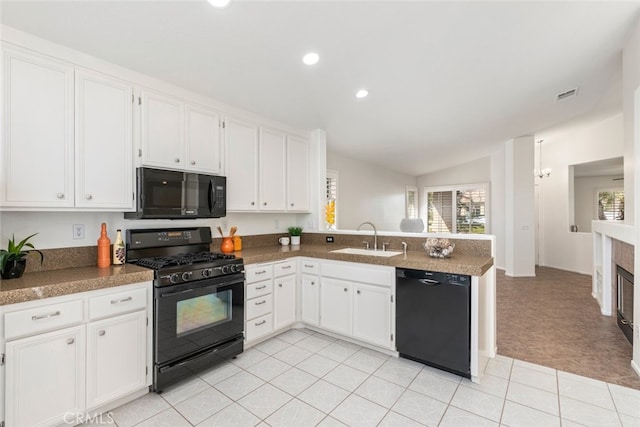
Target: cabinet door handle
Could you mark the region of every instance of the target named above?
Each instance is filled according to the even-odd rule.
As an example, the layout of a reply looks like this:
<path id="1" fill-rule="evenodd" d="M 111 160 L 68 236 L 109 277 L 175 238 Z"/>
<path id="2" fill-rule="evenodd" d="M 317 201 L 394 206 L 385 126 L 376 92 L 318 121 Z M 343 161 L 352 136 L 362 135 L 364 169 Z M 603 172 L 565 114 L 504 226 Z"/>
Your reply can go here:
<path id="1" fill-rule="evenodd" d="M 261 322 L 255 323 L 254 324 L 255 326 L 259 326 L 265 324 L 266 322 L 266 320 L 262 320 Z"/>
<path id="2" fill-rule="evenodd" d="M 267 206 L 267 202 L 263 202 L 263 205 L 266 206 Z"/>
<path id="3" fill-rule="evenodd" d="M 254 274 L 259 275 L 264 274 L 268 271 L 264 270 L 260 270 L 262 271 L 258 271 Z"/>
<path id="4" fill-rule="evenodd" d="M 64 199 L 64 193 L 57 193 L 57 195 L 56 195 L 58 199 Z"/>
<path id="5" fill-rule="evenodd" d="M 315 285 L 315 282 L 313 281 L 312 280 L 311 285 Z"/>
<path id="6" fill-rule="evenodd" d="M 256 203 L 252 201 L 251 204 L 251 206 L 254 206 L 255 204 Z"/>
<path id="7" fill-rule="evenodd" d="M 285 269 L 289 269 L 293 266 L 289 265 L 286 265 L 288 266 L 283 266 L 280 268 Z"/>
<path id="8" fill-rule="evenodd" d="M 110 304 L 118 304 L 126 302 L 133 300 L 134 299 L 130 296 L 119 300 L 111 300 Z"/>
<path id="9" fill-rule="evenodd" d="M 283 286 L 281 283 L 277 285 L 280 287 L 281 289 Z"/>
<path id="10" fill-rule="evenodd" d="M 357 293 L 358 295 L 362 293 L 361 292 L 360 290 L 357 290 Z"/>
<path id="11" fill-rule="evenodd" d="M 99 336 L 104 336 L 106 332 L 104 330 L 100 330 L 98 333 Z"/>
<path id="12" fill-rule="evenodd" d="M 344 290 L 344 292 L 347 292 L 348 290 L 349 289 L 345 287 Z"/>
<path id="13" fill-rule="evenodd" d="M 33 321 L 38 320 L 49 318 L 61 315 L 61 311 L 57 311 L 55 312 L 42 315 L 36 315 L 32 316 L 32 319 Z"/>
<path id="14" fill-rule="evenodd" d="M 92 200 L 92 196 L 91 194 L 87 194 L 86 197 L 87 200 Z"/>
<path id="15" fill-rule="evenodd" d="M 66 343 L 69 345 L 74 344 L 75 340 L 74 338 L 70 338 L 68 339 L 67 339 Z"/>
<path id="16" fill-rule="evenodd" d="M 257 290 L 264 289 L 268 286 L 264 285 L 263 285 L 259 287 L 254 288 Z"/>
<path id="17" fill-rule="evenodd" d="M 261 305 L 267 302 L 265 301 L 267 300 L 263 300 L 259 302 L 255 302 L 255 305 Z"/>
<path id="18" fill-rule="evenodd" d="M 195 161 L 191 161 L 191 165 L 195 165 L 197 163 Z"/>
<path id="19" fill-rule="evenodd" d="M 174 161 L 176 163 L 180 163 L 180 158 L 175 158 Z"/>
<path id="20" fill-rule="evenodd" d="M 315 265 L 305 264 L 304 263 L 304 267 L 309 268 L 313 268 L 314 266 Z"/>
<path id="21" fill-rule="evenodd" d="M 292 204 L 289 206 L 294 207 L 294 203 L 290 203 Z"/>

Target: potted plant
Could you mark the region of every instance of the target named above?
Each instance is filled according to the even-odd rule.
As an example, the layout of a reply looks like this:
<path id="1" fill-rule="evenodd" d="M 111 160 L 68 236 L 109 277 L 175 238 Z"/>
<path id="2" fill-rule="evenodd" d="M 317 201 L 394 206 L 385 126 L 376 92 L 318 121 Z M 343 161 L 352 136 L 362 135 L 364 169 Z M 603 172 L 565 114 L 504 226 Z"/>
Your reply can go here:
<path id="1" fill-rule="evenodd" d="M 288 228 L 289 235 L 291 236 L 291 244 L 294 245 L 300 245 L 300 238 L 303 228 L 301 227 L 293 226 Z"/>
<path id="2" fill-rule="evenodd" d="M 28 242 L 36 233 L 27 237 L 18 243 L 15 243 L 15 234 L 9 239 L 7 249 L 0 249 L 0 271 L 2 279 L 11 279 L 21 277 L 24 272 L 26 265 L 26 256 L 31 252 L 39 253 L 41 264 L 44 257 L 41 251 L 35 249 L 32 243 Z M 31 250 L 23 249 L 26 247 L 31 248 Z"/>

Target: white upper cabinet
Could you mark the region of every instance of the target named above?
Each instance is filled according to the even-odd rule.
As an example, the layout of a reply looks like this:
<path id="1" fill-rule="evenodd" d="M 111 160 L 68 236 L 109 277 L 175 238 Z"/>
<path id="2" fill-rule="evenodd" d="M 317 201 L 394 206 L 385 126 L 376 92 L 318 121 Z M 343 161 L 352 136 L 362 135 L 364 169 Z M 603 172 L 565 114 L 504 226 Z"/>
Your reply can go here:
<path id="1" fill-rule="evenodd" d="M 162 168 L 185 169 L 184 148 L 184 105 L 180 100 L 148 90 L 143 90 L 142 95 L 142 163 L 147 166 L 153 166 Z"/>
<path id="2" fill-rule="evenodd" d="M 2 156 L 2 166 L 4 177 L 2 189 L 2 205 L 10 207 L 74 207 L 73 187 L 73 85 L 74 69 L 68 64 L 18 49 L 14 50 L 3 45 L 4 73 L 4 116 Z"/>
<path id="3" fill-rule="evenodd" d="M 75 96 L 76 100 L 75 119 L 75 133 L 76 141 L 75 158 L 76 162 L 75 187 L 75 206 L 89 208 L 95 207 L 131 209 L 133 204 L 133 179 L 132 150 L 133 146 L 132 115 L 132 107 L 133 91 L 131 85 L 94 72 L 78 70 L 76 74 Z"/>
<path id="4" fill-rule="evenodd" d="M 215 174 L 221 174 L 222 170 L 220 134 L 220 115 L 216 112 L 187 103 L 178 98 L 145 89 L 142 93 L 142 164 L 146 166 Z"/>
<path id="5" fill-rule="evenodd" d="M 233 119 L 227 118 L 225 122 L 225 158 L 228 194 L 227 211 L 280 212 L 292 211 L 304 212 L 309 210 L 309 186 L 310 182 L 309 159 L 310 150 L 308 141 L 288 135 L 283 131 Z"/>
<path id="6" fill-rule="evenodd" d="M 220 133 L 220 125 L 221 119 L 218 113 L 186 104 L 185 111 L 185 137 L 186 147 L 185 157 L 187 161 L 187 168 L 193 171 L 218 174 L 222 174 L 221 142 Z"/>
<path id="7" fill-rule="evenodd" d="M 227 210 L 246 211 L 253 211 L 257 210 L 258 146 L 258 128 L 253 124 L 230 118 L 225 118 L 225 163 L 227 179 Z"/>
<path id="8" fill-rule="evenodd" d="M 289 211 L 308 211 L 310 208 L 310 196 L 309 192 L 310 184 L 310 148 L 308 142 L 297 137 L 289 136 L 287 139 L 287 192 L 287 200 L 286 204 Z"/>
<path id="9" fill-rule="evenodd" d="M 273 130 L 265 128 L 260 128 L 259 135 L 259 210 L 264 211 L 281 211 L 285 210 L 285 177 L 286 153 L 285 149 L 286 145 L 286 134 Z"/>

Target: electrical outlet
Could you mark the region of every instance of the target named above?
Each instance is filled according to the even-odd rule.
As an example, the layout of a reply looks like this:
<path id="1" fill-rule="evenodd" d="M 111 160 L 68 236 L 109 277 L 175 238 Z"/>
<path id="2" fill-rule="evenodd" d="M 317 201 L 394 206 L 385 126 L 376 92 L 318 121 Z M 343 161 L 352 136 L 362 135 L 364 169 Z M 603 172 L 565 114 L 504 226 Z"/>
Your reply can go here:
<path id="1" fill-rule="evenodd" d="M 84 224 L 75 224 L 72 226 L 73 234 L 73 239 L 84 239 L 85 237 L 85 228 Z"/>
<path id="2" fill-rule="evenodd" d="M 225 233 L 228 229 L 229 231 L 229 222 L 227 220 L 223 220 L 221 223 L 221 227 Z"/>
<path id="3" fill-rule="evenodd" d="M 280 221 L 277 219 L 275 219 L 274 222 L 274 227 L 276 230 L 280 228 Z"/>
<path id="4" fill-rule="evenodd" d="M 326 243 L 334 243 L 334 237 L 332 236 L 327 236 L 325 237 Z"/>

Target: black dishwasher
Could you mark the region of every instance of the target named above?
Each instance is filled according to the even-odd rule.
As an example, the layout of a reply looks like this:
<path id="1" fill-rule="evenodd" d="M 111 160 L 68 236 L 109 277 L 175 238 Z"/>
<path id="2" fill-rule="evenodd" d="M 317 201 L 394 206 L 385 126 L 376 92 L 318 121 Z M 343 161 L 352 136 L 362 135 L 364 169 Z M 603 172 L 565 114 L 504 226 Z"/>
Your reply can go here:
<path id="1" fill-rule="evenodd" d="M 401 357 L 421 362 L 425 364 L 470 378 L 470 322 L 471 276 L 465 275 L 396 268 L 396 345 Z"/>

